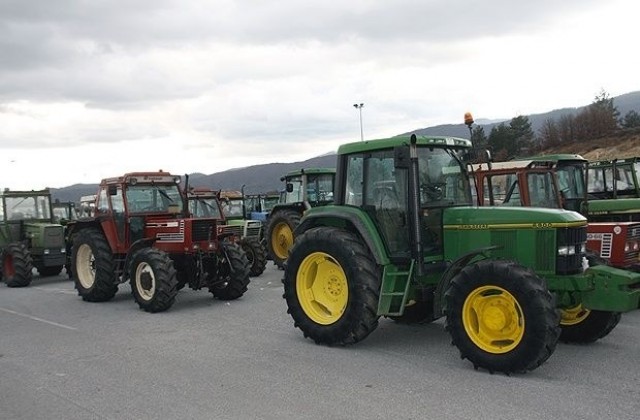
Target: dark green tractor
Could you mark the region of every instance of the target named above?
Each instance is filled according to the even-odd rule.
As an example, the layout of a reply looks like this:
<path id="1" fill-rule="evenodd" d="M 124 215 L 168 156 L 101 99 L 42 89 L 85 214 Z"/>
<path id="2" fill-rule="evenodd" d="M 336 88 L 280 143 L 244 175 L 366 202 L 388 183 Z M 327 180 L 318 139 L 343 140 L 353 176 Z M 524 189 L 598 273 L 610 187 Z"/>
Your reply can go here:
<path id="1" fill-rule="evenodd" d="M 589 267 L 586 256 L 587 220 L 579 213 L 567 210 L 517 207 L 480 207 L 473 205 L 465 158 L 471 147 L 471 141 L 460 138 L 412 136 L 353 143 L 340 146 L 338 153 L 334 204 L 307 210 L 295 232 L 295 241 L 288 258 L 283 279 L 285 299 L 295 326 L 319 345 L 348 345 L 362 340 L 375 330 L 381 316 L 400 322 L 429 322 L 445 317 L 445 326 L 460 354 L 477 368 L 508 373 L 530 371 L 543 364 L 553 353 L 562 331 L 566 341 L 591 342 L 607 334 L 616 323 L 620 313 L 638 309 L 640 305 L 640 274 L 602 265 Z M 573 322 L 560 323 L 561 312 L 573 315 Z"/>
<path id="2" fill-rule="evenodd" d="M 333 203 L 333 195 L 335 172 L 335 168 L 307 168 L 289 172 L 281 179 L 285 184 L 285 190 L 281 196 L 280 202 L 272 207 L 266 221 L 265 236 L 269 256 L 279 268 L 283 268 L 294 239 L 294 231 L 299 224 L 304 213 L 311 208 L 324 206 Z"/>
<path id="3" fill-rule="evenodd" d="M 589 179 L 588 190 L 591 195 L 598 198 L 610 199 L 623 198 L 640 198 L 640 158 L 636 157 L 631 158 L 607 160 L 597 160 L 589 162 Z"/>
<path id="4" fill-rule="evenodd" d="M 28 286 L 32 280 L 32 271 L 35 266 L 40 276 L 52 276 L 57 275 L 61 272 L 66 260 L 66 253 L 64 233 L 64 227 L 54 221 L 50 191 L 46 189 L 37 191 L 14 191 L 6 190 L 0 193 L 0 248 L 2 252 L 2 278 L 8 287 L 21 287 Z"/>

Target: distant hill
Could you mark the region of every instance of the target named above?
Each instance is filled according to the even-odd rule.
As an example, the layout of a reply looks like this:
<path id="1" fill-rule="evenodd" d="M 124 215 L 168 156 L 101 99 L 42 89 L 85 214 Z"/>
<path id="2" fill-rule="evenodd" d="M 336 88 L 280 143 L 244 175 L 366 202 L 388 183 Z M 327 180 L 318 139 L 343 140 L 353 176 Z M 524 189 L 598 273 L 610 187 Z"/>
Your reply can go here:
<path id="1" fill-rule="evenodd" d="M 229 170 L 208 175 L 200 173 L 189 174 L 189 186 L 210 187 L 216 189 L 239 190 L 245 185 L 245 193 L 262 193 L 272 191 L 278 191 L 283 188 L 283 184 L 279 179 L 287 172 L 307 167 L 317 167 L 336 168 L 336 157 L 335 153 L 315 157 L 304 161 L 288 163 L 274 163 L 250 166 L 243 168 Z M 51 189 L 52 197 L 61 201 L 79 202 L 80 196 L 95 194 L 99 184 L 74 184 L 74 185 L 57 189 Z"/>
<path id="2" fill-rule="evenodd" d="M 189 175 L 189 184 L 193 186 L 211 187 L 215 189 L 238 190 L 244 185 L 246 193 L 260 193 L 280 190 L 283 186 L 279 178 L 289 171 L 307 167 L 321 167 L 336 168 L 336 156 L 333 152 L 303 161 L 290 163 L 273 163 L 257 165 L 210 174 L 195 173 Z M 590 159 L 594 153 L 604 158 L 608 151 L 623 152 L 612 146 L 616 139 L 601 140 L 588 144 L 564 145 L 574 153 L 578 153 Z M 469 128 L 463 124 L 446 124 L 409 131 L 402 134 L 440 135 L 469 138 Z M 79 202 L 80 196 L 94 194 L 97 190 L 97 184 L 75 184 L 71 186 L 52 190 L 52 197 L 61 201 L 70 201 Z M 549 119 L 559 120 L 561 116 L 580 112 L 586 105 L 581 107 L 557 109 L 546 113 L 527 116 L 535 133 Z M 614 104 L 622 117 L 632 109 L 640 113 L 640 91 L 614 97 Z M 627 153 L 623 157 L 640 156 L 640 139 L 634 136 L 626 137 L 623 150 Z M 487 136 L 492 128 L 502 122 L 509 123 L 510 119 L 488 121 L 479 119 L 476 124 L 483 127 Z M 635 147 L 635 141 L 639 142 L 638 150 Z"/>
<path id="3" fill-rule="evenodd" d="M 462 123 L 460 124 L 450 124 L 418 129 L 404 133 L 402 134 L 409 134 L 413 133 L 423 135 L 444 135 L 458 137 L 469 138 L 469 130 L 467 126 Z M 559 121 L 562 116 L 569 115 L 575 115 L 584 109 L 587 105 L 575 108 L 563 108 L 540 114 L 527 115 L 532 127 L 533 133 L 537 133 L 547 120 L 552 120 Z M 620 114 L 620 117 L 624 117 L 629 111 L 634 110 L 640 113 L 640 91 L 636 91 L 618 96 L 613 98 L 613 102 Z M 508 124 L 510 119 L 487 122 L 480 119 L 476 122 L 475 126 L 482 126 L 487 137 L 493 128 L 503 122 Z"/>

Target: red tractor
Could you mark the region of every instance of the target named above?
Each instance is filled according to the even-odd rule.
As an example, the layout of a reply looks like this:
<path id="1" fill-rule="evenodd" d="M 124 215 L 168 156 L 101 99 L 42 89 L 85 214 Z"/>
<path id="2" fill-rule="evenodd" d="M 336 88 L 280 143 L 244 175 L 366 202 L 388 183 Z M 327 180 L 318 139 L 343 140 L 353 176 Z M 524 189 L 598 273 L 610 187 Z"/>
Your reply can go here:
<path id="1" fill-rule="evenodd" d="M 69 237 L 72 242 L 71 271 L 78 294 L 86 301 L 97 302 L 110 300 L 117 293 L 118 285 L 130 280 L 133 295 L 140 308 L 148 312 L 166 311 L 174 303 L 178 290 L 187 285 L 192 289 L 208 288 L 215 298 L 229 300 L 240 298 L 247 290 L 249 282 L 249 263 L 243 249 L 223 235 L 218 218 L 195 218 L 190 216 L 186 204 L 186 194 L 178 187 L 182 178 L 163 171 L 127 173 L 123 176 L 105 179 L 100 184 L 96 200 L 95 216 L 71 222 L 68 226 Z"/>

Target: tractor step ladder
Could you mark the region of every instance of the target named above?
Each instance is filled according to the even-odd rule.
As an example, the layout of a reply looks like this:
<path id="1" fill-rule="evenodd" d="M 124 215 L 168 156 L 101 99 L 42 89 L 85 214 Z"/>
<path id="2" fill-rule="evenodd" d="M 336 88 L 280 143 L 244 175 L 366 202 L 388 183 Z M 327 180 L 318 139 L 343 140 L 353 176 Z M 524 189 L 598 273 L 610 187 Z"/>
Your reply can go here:
<path id="1" fill-rule="evenodd" d="M 394 266 L 390 265 L 384 267 L 378 309 L 378 315 L 388 315 L 397 316 L 402 315 L 406 303 L 407 293 L 413 273 L 414 267 L 413 259 L 409 268 L 407 271 L 401 270 Z"/>

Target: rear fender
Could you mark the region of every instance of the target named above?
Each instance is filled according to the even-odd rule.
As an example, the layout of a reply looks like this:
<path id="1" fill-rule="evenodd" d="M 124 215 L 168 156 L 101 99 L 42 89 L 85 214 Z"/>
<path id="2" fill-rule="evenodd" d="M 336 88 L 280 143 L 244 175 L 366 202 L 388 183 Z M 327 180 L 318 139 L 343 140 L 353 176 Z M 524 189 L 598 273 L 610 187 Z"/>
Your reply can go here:
<path id="1" fill-rule="evenodd" d="M 370 251 L 378 265 L 386 265 L 391 263 L 386 251 L 383 240 L 372 219 L 362 210 L 356 207 L 344 206 L 338 207 L 330 205 L 314 208 L 305 215 L 294 233 L 294 237 L 297 237 L 306 231 L 312 228 L 322 226 L 328 226 L 339 227 L 351 232 L 356 233 L 364 242 Z"/>

